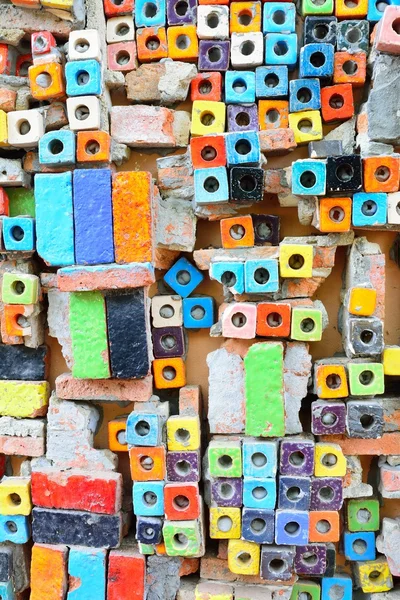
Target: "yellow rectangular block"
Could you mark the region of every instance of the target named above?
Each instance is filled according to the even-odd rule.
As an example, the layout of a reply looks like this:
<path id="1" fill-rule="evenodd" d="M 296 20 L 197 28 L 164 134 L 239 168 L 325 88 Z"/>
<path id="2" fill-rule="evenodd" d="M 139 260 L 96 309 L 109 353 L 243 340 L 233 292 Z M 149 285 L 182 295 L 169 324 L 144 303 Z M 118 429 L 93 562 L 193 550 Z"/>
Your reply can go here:
<path id="1" fill-rule="evenodd" d="M 308 245 L 296 244 L 280 244 L 279 256 L 280 276 L 286 278 L 308 278 L 312 277 L 313 257 L 313 247 Z"/>
<path id="2" fill-rule="evenodd" d="M 194 600 L 234 600 L 234 591 L 232 585 L 227 584 L 223 582 L 207 581 L 203 581 L 196 586 Z"/>
<path id="3" fill-rule="evenodd" d="M 376 307 L 377 293 L 376 289 L 370 288 L 361 288 L 357 287 L 350 290 L 348 306 L 348 309 L 351 314 L 359 316 L 371 316 L 375 311 Z"/>
<path id="4" fill-rule="evenodd" d="M 63 10 L 70 12 L 72 11 L 73 5 L 73 0 L 41 0 L 41 5 L 44 7 L 56 9 Z"/>
<path id="5" fill-rule="evenodd" d="M 187 451 L 198 450 L 200 447 L 200 421 L 198 416 L 172 416 L 167 421 L 167 441 L 168 451 Z"/>
<path id="6" fill-rule="evenodd" d="M 61 545 L 52 545 L 34 544 L 32 548 L 31 577 L 30 585 L 31 589 L 30 600 L 59 600 L 66 597 L 68 582 L 67 562 L 68 558 L 68 547 Z"/>
<path id="7" fill-rule="evenodd" d="M 192 109 L 192 113 L 191 134 L 194 136 L 199 136 L 224 133 L 225 129 L 226 113 L 226 108 L 223 102 L 197 100 L 193 102 Z"/>
<path id="8" fill-rule="evenodd" d="M 373 561 L 357 562 L 355 563 L 356 573 L 361 588 L 364 593 L 376 593 L 388 591 L 393 588 L 393 579 L 386 559 L 382 557 Z"/>
<path id="9" fill-rule="evenodd" d="M 241 533 L 241 509 L 233 507 L 210 507 L 210 537 L 213 539 L 240 539 Z"/>
<path id="10" fill-rule="evenodd" d="M 8 146 L 7 139 L 8 141 L 8 131 L 7 114 L 4 110 L 0 110 L 0 145 L 1 147 Z"/>
<path id="11" fill-rule="evenodd" d="M 318 477 L 343 477 L 346 475 L 347 461 L 339 445 L 326 443 L 316 443 L 315 448 L 315 461 L 314 474 Z"/>
<path id="12" fill-rule="evenodd" d="M 229 540 L 228 545 L 228 565 L 229 569 L 232 573 L 244 575 L 258 575 L 260 567 L 260 546 L 256 543 L 240 540 Z"/>
<path id="13" fill-rule="evenodd" d="M 298 145 L 308 143 L 312 141 L 322 140 L 323 136 L 322 121 L 320 112 L 317 110 L 313 110 L 309 111 L 303 111 L 296 113 L 289 113 L 289 128 L 293 130 L 295 140 Z"/>
<path id="14" fill-rule="evenodd" d="M 0 484 L 0 515 L 22 515 L 26 516 L 30 514 L 32 509 L 31 492 L 31 485 L 30 478 L 16 477 L 5 477 Z"/>
<path id="15" fill-rule="evenodd" d="M 388 346 L 384 348 L 383 357 L 383 366 L 385 375 L 400 375 L 400 346 Z"/>
<path id="16" fill-rule="evenodd" d="M 50 391 L 50 386 L 48 382 L 1 380 L 0 383 L 0 415 L 21 418 L 32 418 L 46 414 Z"/>

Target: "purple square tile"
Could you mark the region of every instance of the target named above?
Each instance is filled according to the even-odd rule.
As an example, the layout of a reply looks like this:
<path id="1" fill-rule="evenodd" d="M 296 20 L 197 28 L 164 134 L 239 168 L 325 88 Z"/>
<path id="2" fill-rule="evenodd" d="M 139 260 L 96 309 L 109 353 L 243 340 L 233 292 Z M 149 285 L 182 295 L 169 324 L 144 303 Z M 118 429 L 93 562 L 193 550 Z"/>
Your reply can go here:
<path id="1" fill-rule="evenodd" d="M 171 482 L 198 482 L 200 479 L 200 464 L 199 453 L 195 451 L 190 452 L 167 452 L 166 464 L 167 474 L 167 480 Z"/>
<path id="2" fill-rule="evenodd" d="M 216 478 L 211 481 L 211 501 L 213 505 L 225 507 L 242 507 L 242 478 Z"/>
<path id="3" fill-rule="evenodd" d="M 254 215 L 253 213 L 252 217 L 254 230 L 255 242 L 256 245 L 261 245 L 269 243 L 274 246 L 279 245 L 280 239 L 280 217 L 275 215 Z"/>
<path id="4" fill-rule="evenodd" d="M 313 478 L 311 485 L 311 510 L 320 511 L 336 511 L 340 510 L 343 504 L 343 485 L 342 478 L 326 477 Z"/>
<path id="5" fill-rule="evenodd" d="M 296 439 L 292 438 L 292 439 L 283 440 L 280 445 L 280 474 L 285 475 L 312 476 L 314 471 L 314 451 L 315 447 L 314 442 L 310 440 Z"/>
<path id="6" fill-rule="evenodd" d="M 346 405 L 342 402 L 333 402 L 322 400 L 324 401 L 319 401 L 313 402 L 311 406 L 312 416 L 312 432 L 316 435 L 326 435 L 343 434 L 346 430 Z"/>
<path id="7" fill-rule="evenodd" d="M 199 54 L 198 67 L 200 71 L 225 71 L 229 68 L 230 46 L 230 41 L 200 40 L 199 47 Z"/>
<path id="8" fill-rule="evenodd" d="M 321 575 L 325 573 L 327 562 L 326 558 L 327 552 L 325 544 L 314 544 L 312 545 L 298 546 L 296 549 L 296 553 L 294 562 L 295 572 L 301 575 Z"/>
<path id="9" fill-rule="evenodd" d="M 197 0 L 167 0 L 167 19 L 169 25 L 190 24 L 196 23 L 197 19 Z"/>
<path id="10" fill-rule="evenodd" d="M 228 127 L 228 132 L 237 131 L 258 131 L 259 129 L 257 105 L 252 104 L 247 106 L 241 105 L 228 105 L 227 109 Z"/>
<path id="11" fill-rule="evenodd" d="M 153 349 L 155 358 L 164 358 L 179 357 L 185 355 L 185 347 L 184 332 L 183 327 L 170 327 L 152 328 Z"/>

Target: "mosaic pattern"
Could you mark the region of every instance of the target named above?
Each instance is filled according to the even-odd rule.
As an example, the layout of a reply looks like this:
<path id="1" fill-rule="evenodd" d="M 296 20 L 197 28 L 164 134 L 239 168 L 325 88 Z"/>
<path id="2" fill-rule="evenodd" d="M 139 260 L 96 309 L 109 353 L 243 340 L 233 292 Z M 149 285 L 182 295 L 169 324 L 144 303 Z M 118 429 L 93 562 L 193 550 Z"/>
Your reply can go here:
<path id="1" fill-rule="evenodd" d="M 386 502 L 400 498 L 399 346 L 385 344 L 391 317 L 385 321 L 385 252 L 367 237 L 371 232 L 400 230 L 400 133 L 400 5 L 398 1 L 301 0 L 297 2 L 185 0 L 3 0 L 0 11 L 0 600 L 348 600 L 380 593 L 378 600 L 398 597 L 400 517 Z M 217 339 L 207 356 L 208 390 L 187 369 L 187 351 L 198 352 L 204 332 Z M 318 291 L 345 255 L 341 286 L 339 316 L 329 314 Z M 329 321 L 337 323 L 343 352 L 319 357 Z M 219 228 L 219 244 L 196 233 L 199 219 Z M 291 233 L 314 227 L 313 235 L 284 236 L 283 208 L 290 214 Z M 61 351 L 69 372 L 60 374 L 51 347 Z M 107 430 L 107 443 L 98 443 L 98 433 Z M 390 257 L 399 262 L 396 242 Z"/>

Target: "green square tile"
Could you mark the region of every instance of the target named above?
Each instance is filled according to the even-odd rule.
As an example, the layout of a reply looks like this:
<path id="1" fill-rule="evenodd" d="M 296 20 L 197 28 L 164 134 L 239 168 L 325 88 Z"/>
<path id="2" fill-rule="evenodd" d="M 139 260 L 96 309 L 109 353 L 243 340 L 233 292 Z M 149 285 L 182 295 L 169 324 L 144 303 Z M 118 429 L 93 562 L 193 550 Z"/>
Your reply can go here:
<path id="1" fill-rule="evenodd" d="M 211 477 L 233 477 L 237 478 L 242 476 L 242 456 L 240 443 L 215 443 L 211 442 L 208 449 L 209 473 Z"/>
<path id="2" fill-rule="evenodd" d="M 291 338 L 294 340 L 303 341 L 318 341 L 322 339 L 322 313 L 320 310 L 312 308 L 306 308 L 295 307 L 292 311 Z"/>
<path id="3" fill-rule="evenodd" d="M 20 188 L 16 187 L 7 189 L 7 194 L 9 198 L 9 205 L 10 217 L 22 216 L 26 216 L 35 217 L 35 204 L 34 193 L 33 189 Z"/>
<path id="4" fill-rule="evenodd" d="M 17 273 L 4 273 L 2 284 L 2 302 L 5 304 L 34 304 L 38 302 L 39 284 L 39 279 L 36 275 Z"/>
<path id="5" fill-rule="evenodd" d="M 325 2 L 321 2 L 321 0 L 302 0 L 301 11 L 303 16 L 316 15 L 332 15 L 334 10 L 334 4 L 333 0 L 325 0 Z"/>
<path id="6" fill-rule="evenodd" d="M 144 555 L 153 555 L 155 554 L 155 550 L 154 546 L 150 544 L 146 544 L 139 542 L 138 541 L 139 552 Z"/>
<path id="7" fill-rule="evenodd" d="M 167 556 L 195 556 L 199 554 L 201 550 L 201 534 L 199 521 L 195 520 L 189 521 L 165 521 L 163 528 L 163 538 Z"/>
<path id="8" fill-rule="evenodd" d="M 384 372 L 382 363 L 357 363 L 353 362 L 348 364 L 349 382 L 351 395 L 360 396 L 366 396 L 380 394 L 384 394 Z"/>
<path id="9" fill-rule="evenodd" d="M 365 499 L 352 499 L 347 502 L 347 526 L 349 531 L 354 532 L 378 531 L 380 527 L 380 521 L 379 500 L 372 498 Z"/>
<path id="10" fill-rule="evenodd" d="M 320 600 L 321 593 L 321 589 L 319 584 L 315 582 L 309 581 L 300 581 L 295 583 L 292 589 L 290 600 L 303 600 L 304 597 L 308 600 Z"/>

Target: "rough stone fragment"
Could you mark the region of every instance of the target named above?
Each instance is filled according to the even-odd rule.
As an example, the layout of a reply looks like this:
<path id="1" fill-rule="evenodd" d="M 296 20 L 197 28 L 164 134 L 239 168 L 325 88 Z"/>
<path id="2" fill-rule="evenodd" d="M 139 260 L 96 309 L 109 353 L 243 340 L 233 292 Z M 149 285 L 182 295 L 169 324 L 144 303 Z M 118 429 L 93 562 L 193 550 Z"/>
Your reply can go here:
<path id="1" fill-rule="evenodd" d="M 332 130 L 323 138 L 327 141 L 334 140 L 338 140 L 342 142 L 343 154 L 347 155 L 349 154 L 353 154 L 355 149 L 355 135 L 356 117 L 352 117 L 351 119 L 342 123 Z"/>
<path id="2" fill-rule="evenodd" d="M 181 199 L 172 197 L 165 199 L 156 194 L 155 199 L 156 206 L 155 209 L 155 229 L 156 245 L 170 249 L 187 252 L 192 252 L 194 248 L 196 240 L 196 217 L 191 203 Z"/>
<path id="3" fill-rule="evenodd" d="M 210 433 L 243 433 L 245 424 L 245 406 L 244 383 L 244 365 L 242 357 L 238 354 L 231 352 L 226 348 L 222 347 L 207 355 L 207 363 L 209 370 L 209 390 L 208 413 L 208 420 L 210 428 Z"/>
<path id="4" fill-rule="evenodd" d="M 308 344 L 297 342 L 290 342 L 286 344 L 284 359 L 284 391 L 285 413 L 285 434 L 294 434 L 302 432 L 303 428 L 299 418 L 299 413 L 301 406 L 302 399 L 307 396 L 308 383 L 311 376 L 312 362 Z"/>
<path id="5" fill-rule="evenodd" d="M 386 556 L 391 574 L 394 576 L 400 576 L 400 557 L 399 553 L 400 539 L 400 519 L 395 519 L 384 517 L 381 524 L 381 532 L 376 539 L 376 546 L 377 550 Z"/>
<path id="6" fill-rule="evenodd" d="M 15 109 L 17 93 L 13 90 L 4 88 L 0 90 L 0 110 L 7 112 L 14 111 Z"/>
<path id="7" fill-rule="evenodd" d="M 22 419 L 4 416 L 0 418 L 0 453 L 7 455 L 14 455 L 34 457 L 38 457 L 43 455 L 45 451 L 45 421 L 41 419 Z"/>
<path id="8" fill-rule="evenodd" d="M 294 137 L 294 132 L 290 128 L 282 129 L 274 129 L 264 130 L 259 132 L 260 149 L 264 154 L 273 155 L 278 155 L 285 154 L 293 150 L 297 147 Z"/>
<path id="9" fill-rule="evenodd" d="M 61 292 L 124 289 L 143 287 L 150 286 L 155 280 L 154 266 L 148 262 L 130 263 L 123 265 L 116 264 L 89 266 L 77 266 L 65 267 L 57 271 L 57 284 Z"/>
<path id="10" fill-rule="evenodd" d="M 0 186 L 7 187 L 21 187 L 29 188 L 31 183 L 31 178 L 23 169 L 20 159 L 12 159 L 0 158 Z M 3 7 L 0 4 L 0 9 Z"/>
<path id="11" fill-rule="evenodd" d="M 147 563 L 146 583 L 147 591 L 146 600 L 175 600 L 180 584 L 180 578 L 179 574 L 181 563 L 180 557 L 154 556 L 148 556 Z"/>
<path id="12" fill-rule="evenodd" d="M 7 24 L 8 28 L 14 27 L 24 30 L 25 34 L 30 34 L 39 31 L 50 31 L 54 35 L 62 39 L 67 39 L 71 30 L 76 29 L 84 29 L 85 25 L 84 13 L 80 7 L 77 1 L 74 6 L 74 15 L 77 18 L 73 18 L 64 11 L 58 11 L 68 19 L 60 18 L 60 14 L 56 15 L 49 10 L 29 10 L 11 5 L 0 5 L 0 23 Z"/>
<path id="13" fill-rule="evenodd" d="M 367 104 L 368 128 L 368 133 L 369 137 L 372 141 L 398 145 L 400 141 L 400 134 L 397 126 L 398 116 L 400 109 L 400 57 L 383 53 L 378 53 L 375 58 L 375 62 L 373 72 L 373 86 L 369 93 Z M 382 110 L 384 106 L 384 118 L 382 118 Z"/>
<path id="14" fill-rule="evenodd" d="M 165 69 L 165 73 L 161 75 L 158 87 L 160 92 L 161 102 L 166 105 L 185 101 L 187 98 L 190 84 L 197 74 L 197 68 L 193 64 L 170 60 L 164 61 Z"/>
<path id="15" fill-rule="evenodd" d="M 363 473 L 361 462 L 358 456 L 346 456 L 347 464 L 346 469 L 346 473 L 343 484 L 343 497 L 347 498 L 368 497 L 373 495 L 373 489 L 371 485 L 362 482 L 362 471 Z"/>
<path id="16" fill-rule="evenodd" d="M 150 148 L 161 147 L 170 148 L 186 146 L 189 140 L 190 115 L 182 111 L 173 111 L 168 108 L 142 105 L 133 106 L 114 106 L 111 111 L 111 134 L 118 143 L 123 143 L 131 147 L 146 147 Z"/>
<path id="17" fill-rule="evenodd" d="M 52 102 L 47 108 L 45 112 L 45 132 L 60 129 L 63 127 L 68 126 L 68 121 L 65 104 L 61 102 Z"/>
<path id="18" fill-rule="evenodd" d="M 56 338 L 61 346 L 62 353 L 68 367 L 72 368 L 73 361 L 72 352 L 72 346 L 69 323 L 69 304 L 70 294 L 61 292 L 57 289 L 48 289 L 48 304 L 47 319 L 49 330 L 49 335 Z"/>
<path id="19" fill-rule="evenodd" d="M 62 469 L 73 469 L 71 468 L 98 470 L 115 470 L 117 463 L 117 456 L 107 449 L 103 450 L 93 448 L 93 441 L 99 418 L 97 409 L 86 404 L 60 400 L 53 395 L 49 404 L 47 431 L 47 451 L 46 456 L 53 466 Z"/>
<path id="20" fill-rule="evenodd" d="M 191 64 L 177 61 L 168 60 L 158 63 L 142 64 L 138 69 L 127 74 L 125 79 L 128 100 L 139 103 L 158 103 L 168 105 L 185 101 L 187 97 L 190 84 L 197 74 L 197 70 L 195 66 Z"/>
<path id="21" fill-rule="evenodd" d="M 385 433 L 381 438 L 375 439 L 364 439 L 348 438 L 345 436 L 336 435 L 332 436 L 321 436 L 320 441 L 339 445 L 342 449 L 344 455 L 349 456 L 354 456 L 389 455 L 398 453 L 400 441 L 400 432 Z"/>
<path id="22" fill-rule="evenodd" d="M 380 480 L 379 478 L 379 490 L 383 498 L 394 499 L 400 498 L 400 478 L 399 457 L 380 456 L 378 463 Z M 391 460 L 393 457 L 395 460 Z"/>
<path id="23" fill-rule="evenodd" d="M 129 160 L 131 153 L 130 148 L 124 144 L 117 143 L 111 138 L 111 160 L 115 165 L 120 166 Z"/>
<path id="24" fill-rule="evenodd" d="M 59 399 L 73 400 L 123 402 L 144 402 L 148 400 L 152 394 L 152 383 L 153 379 L 151 374 L 144 378 L 135 380 L 101 379 L 74 379 L 71 374 L 66 373 L 57 377 L 56 382 L 56 393 Z"/>
<path id="25" fill-rule="evenodd" d="M 161 194 L 162 198 L 173 198 L 192 201 L 194 196 L 193 168 L 191 158 L 190 150 L 188 148 L 185 153 L 173 156 L 157 158 L 157 164 L 158 187 Z"/>
<path id="26" fill-rule="evenodd" d="M 196 385 L 188 385 L 181 388 L 179 392 L 179 413 L 182 417 L 182 415 L 201 416 L 202 412 L 202 397 L 201 390 L 200 386 Z"/>
<path id="27" fill-rule="evenodd" d="M 16 593 L 22 592 L 28 588 L 30 583 L 29 570 L 29 552 L 26 544 L 16 544 L 9 542 L 4 542 L 0 545 L 4 548 L 10 548 L 12 552 L 12 556 L 13 574 L 12 573 L 13 588 Z"/>
<path id="28" fill-rule="evenodd" d="M 8 44 L 14 46 L 18 46 L 25 35 L 25 31 L 22 29 L 10 27 L 11 28 L 5 28 L 1 27 L 0 30 L 0 43 Z"/>

